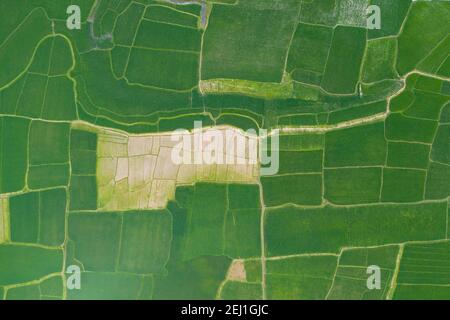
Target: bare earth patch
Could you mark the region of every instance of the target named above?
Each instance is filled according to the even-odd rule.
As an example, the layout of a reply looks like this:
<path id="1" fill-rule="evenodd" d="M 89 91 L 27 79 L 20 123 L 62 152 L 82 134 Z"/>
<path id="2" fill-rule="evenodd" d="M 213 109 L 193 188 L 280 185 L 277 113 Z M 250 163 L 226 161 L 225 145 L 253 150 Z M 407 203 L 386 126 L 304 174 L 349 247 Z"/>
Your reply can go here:
<path id="1" fill-rule="evenodd" d="M 174 199 L 176 187 L 182 185 L 189 185 L 199 182 L 230 183 L 257 183 L 259 174 L 259 160 L 252 150 L 258 143 L 258 137 L 245 135 L 242 131 L 231 127 L 219 127 L 212 130 L 226 136 L 226 132 L 232 135 L 230 139 L 242 139 L 243 143 L 236 143 L 236 148 L 230 148 L 225 142 L 222 149 L 217 154 L 217 158 L 225 161 L 209 164 L 204 162 L 196 163 L 194 155 L 206 156 L 208 141 L 203 140 L 203 151 L 196 150 L 200 147 L 194 144 L 189 148 L 175 149 L 180 142 L 172 141 L 171 133 L 164 133 L 140 135 L 131 135 L 113 130 L 103 130 L 99 131 L 97 163 L 98 203 L 99 210 L 108 211 L 136 209 L 156 209 L 165 208 L 168 201 Z M 174 159 L 174 153 L 192 158 L 192 163 L 178 163 Z M 238 146 L 245 145 L 244 159 Z M 194 140 L 194 133 L 186 134 Z M 203 131 L 212 129 L 206 127 Z"/>
<path id="2" fill-rule="evenodd" d="M 244 262 L 243 260 L 234 260 L 230 266 L 229 269 L 227 279 L 229 281 L 246 282 L 246 272 Z"/>

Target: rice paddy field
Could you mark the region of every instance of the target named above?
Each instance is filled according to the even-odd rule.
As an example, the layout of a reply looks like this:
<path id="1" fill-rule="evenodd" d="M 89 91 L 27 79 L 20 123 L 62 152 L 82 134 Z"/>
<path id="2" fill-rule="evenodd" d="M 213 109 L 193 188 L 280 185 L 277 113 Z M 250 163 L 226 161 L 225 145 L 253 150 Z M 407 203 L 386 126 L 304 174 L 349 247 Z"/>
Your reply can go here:
<path id="1" fill-rule="evenodd" d="M 370 0 L 37 0 L 0 0 L 0 300 L 154 299 L 299 300 L 450 299 L 450 18 L 450 1 Z M 280 161 L 275 173 L 264 175 L 262 159 L 247 164 L 171 163 L 175 147 L 169 134 L 180 128 L 192 135 L 199 121 L 206 127 L 231 132 L 248 143 L 272 142 L 276 133 L 278 144 L 268 144 Z M 369 6 L 376 6 L 381 12 L 379 28 L 369 27 Z M 375 289 L 368 286 L 369 268 L 378 267 L 379 283 Z M 224 158 L 236 158 L 233 150 Z"/>

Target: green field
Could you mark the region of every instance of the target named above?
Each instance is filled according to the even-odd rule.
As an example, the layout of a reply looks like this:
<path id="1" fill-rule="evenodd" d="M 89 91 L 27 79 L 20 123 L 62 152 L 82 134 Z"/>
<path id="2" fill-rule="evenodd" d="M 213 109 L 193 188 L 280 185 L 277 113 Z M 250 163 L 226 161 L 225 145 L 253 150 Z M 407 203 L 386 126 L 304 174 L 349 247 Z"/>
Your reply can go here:
<path id="1" fill-rule="evenodd" d="M 450 1 L 372 0 L 19 0 L 0 2 L 0 300 L 148 300 L 152 299 L 291 300 L 381 300 L 450 299 L 450 35 Z M 209 153 L 213 137 L 199 141 L 197 124 L 241 135 L 272 156 L 275 171 L 266 176 L 261 152 L 251 164 L 251 146 L 224 140 L 213 154 L 245 163 L 174 163 L 173 150 L 200 160 Z M 193 147 L 179 150 L 171 135 L 177 128 L 193 137 Z M 367 8 L 372 5 L 381 8 L 380 28 L 369 28 Z M 67 7 L 74 4 L 80 8 L 79 26 L 71 29 Z M 72 286 L 73 275 L 80 279 L 81 289 Z M 242 146 L 245 154 L 236 156 Z"/>

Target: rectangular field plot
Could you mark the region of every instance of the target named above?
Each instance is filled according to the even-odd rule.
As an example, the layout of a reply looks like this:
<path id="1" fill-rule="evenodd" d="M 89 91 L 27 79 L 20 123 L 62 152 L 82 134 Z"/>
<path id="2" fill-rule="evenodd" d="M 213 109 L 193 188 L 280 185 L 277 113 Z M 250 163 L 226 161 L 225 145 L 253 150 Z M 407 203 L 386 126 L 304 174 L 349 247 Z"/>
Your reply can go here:
<path id="1" fill-rule="evenodd" d="M 399 243 L 412 240 L 430 240 L 446 238 L 447 201 L 444 202 L 412 205 L 380 205 L 362 206 L 346 208 L 342 207 L 329 207 L 314 209 L 288 207 L 277 209 L 268 209 L 265 223 L 266 247 L 268 256 L 275 256 L 304 253 L 325 252 L 337 252 L 341 247 L 358 246 L 370 246 Z"/>
<path id="2" fill-rule="evenodd" d="M 31 285 L 16 287 L 11 288 L 6 294 L 6 300 L 39 300 L 40 298 L 39 285 L 33 284 L 35 285 Z"/>
<path id="3" fill-rule="evenodd" d="M 37 243 L 40 225 L 39 220 L 39 201 L 40 193 L 29 193 L 26 194 L 10 198 L 9 203 L 10 212 L 9 214 L 10 218 L 11 238 L 13 242 Z"/>
<path id="4" fill-rule="evenodd" d="M 279 142 L 279 147 L 280 151 L 316 151 L 324 149 L 325 134 L 318 134 L 312 133 L 314 134 L 285 135 L 280 135 Z M 270 142 L 267 143 L 270 145 Z"/>
<path id="5" fill-rule="evenodd" d="M 43 299 L 62 299 L 63 297 L 64 280 L 61 275 L 56 275 L 51 277 L 50 277 L 43 280 L 39 283 L 39 287 L 42 300 Z"/>
<path id="6" fill-rule="evenodd" d="M 303 300 L 324 299 L 332 284 L 333 276 L 336 268 L 337 256 L 329 256 L 301 257 L 289 258 L 277 260 L 270 260 L 266 262 L 266 268 L 267 296 L 269 299 L 282 300 L 290 299 Z"/>
<path id="7" fill-rule="evenodd" d="M 170 51 L 148 49 L 132 48 L 129 63 L 126 75 L 130 82 L 166 89 L 181 90 L 189 90 L 196 86 L 198 79 L 198 69 L 199 57 L 198 53 Z"/>
<path id="8" fill-rule="evenodd" d="M 278 174 L 301 173 L 306 173 L 310 172 L 317 173 L 322 173 L 322 163 L 323 153 L 322 149 L 317 151 L 307 151 L 303 152 L 299 151 L 280 151 L 280 166 Z"/>
<path id="9" fill-rule="evenodd" d="M 33 190 L 48 188 L 53 187 L 58 187 L 67 186 L 69 181 L 69 174 L 70 170 L 68 162 L 67 164 L 54 164 L 44 165 L 30 166 L 29 169 L 27 179 L 28 177 L 28 187 Z"/>
<path id="10" fill-rule="evenodd" d="M 288 50 L 291 35 L 295 30 L 300 2 L 293 0 L 278 1 L 266 0 L 249 0 L 240 2 L 236 5 L 214 5 L 213 9 L 209 18 L 208 27 L 205 33 L 202 72 L 201 79 L 227 78 L 279 83 L 282 79 L 285 60 Z"/>
<path id="11" fill-rule="evenodd" d="M 333 0 L 312 0 L 314 1 L 302 2 L 302 9 L 300 13 L 300 20 L 307 23 L 314 24 L 325 25 L 333 27 L 337 24 L 339 13 L 339 1 Z"/>
<path id="12" fill-rule="evenodd" d="M 225 219 L 226 205 L 227 200 L 226 195 L 226 186 L 222 185 L 217 185 L 197 184 L 194 191 L 194 195 L 192 199 L 192 209 L 188 211 L 188 220 L 185 249 L 185 259 L 203 255 L 218 255 L 222 253 L 224 248 L 224 241 L 223 228 Z M 209 239 L 205 244 L 204 239 Z"/>
<path id="13" fill-rule="evenodd" d="M 94 300 L 98 299 L 103 300 L 146 300 L 151 298 L 153 287 L 153 281 L 151 276 L 146 277 L 138 275 L 119 273 L 86 272 L 85 272 L 80 275 L 83 280 L 83 285 L 80 290 L 68 290 L 68 300 Z"/>
<path id="14" fill-rule="evenodd" d="M 294 175 L 276 176 L 266 177 L 262 177 L 261 181 L 263 189 L 265 202 L 266 206 L 277 206 L 289 203 L 301 205 L 320 205 L 322 202 L 322 174 L 298 174 Z"/>
<path id="15" fill-rule="evenodd" d="M 162 210 L 160 211 L 140 211 L 85 213 L 70 213 L 69 218 L 69 237 L 74 247 L 74 258 L 82 263 L 85 271 L 106 272 L 122 272 L 136 274 L 150 274 L 162 272 L 169 257 L 172 234 L 172 221 L 170 212 Z"/>
<path id="16" fill-rule="evenodd" d="M 42 191 L 40 193 L 40 220 L 39 243 L 51 246 L 61 246 L 63 243 L 65 238 L 66 214 L 66 188 L 59 188 L 50 190 Z"/>
<path id="17" fill-rule="evenodd" d="M 229 256 L 237 258 L 256 257 L 260 256 L 261 251 L 260 247 L 261 239 L 257 236 L 260 231 L 260 209 L 240 209 L 238 210 L 229 210 L 227 213 L 227 219 L 225 222 L 225 236 L 226 242 L 224 252 Z"/>
<path id="18" fill-rule="evenodd" d="M 426 171 L 409 169 L 395 169 L 385 168 L 383 171 L 383 188 L 381 196 L 381 200 L 384 202 L 415 202 L 423 200 L 423 197 L 425 185 Z"/>
<path id="19" fill-rule="evenodd" d="M 172 24 L 195 28 L 197 27 L 199 18 L 197 15 L 190 13 L 181 11 L 177 8 L 173 8 L 161 5 L 152 5 L 147 8 L 145 15 L 145 19 Z"/>
<path id="20" fill-rule="evenodd" d="M 83 264 L 85 271 L 115 271 L 119 249 L 119 245 L 121 225 L 121 216 L 116 213 L 71 213 L 68 220 L 69 228 L 69 239 L 73 242 L 75 258 Z"/>
<path id="21" fill-rule="evenodd" d="M 374 167 L 372 168 L 352 168 L 326 169 L 324 172 L 325 198 L 332 203 L 337 204 L 358 204 L 378 202 L 381 190 L 382 172 L 381 168 Z"/>
<path id="22" fill-rule="evenodd" d="M 197 31 L 196 29 L 180 26 L 149 21 L 144 20 L 141 24 L 135 41 L 134 46 L 156 49 L 173 50 L 178 50 L 200 52 L 201 42 L 201 32 Z"/>
<path id="23" fill-rule="evenodd" d="M 425 197 L 427 199 L 442 199 L 447 198 L 450 194 L 450 186 L 448 182 L 450 179 L 450 166 L 431 162 L 427 175 Z"/>
<path id="24" fill-rule="evenodd" d="M 169 262 L 167 275 L 155 276 L 153 299 L 159 300 L 164 299 L 174 299 L 178 300 L 183 299 L 192 299 L 196 300 L 201 299 L 211 300 L 216 298 L 217 291 L 226 277 L 227 271 L 231 263 L 231 259 L 225 256 L 202 256 L 186 261 L 178 261 L 176 260 Z"/>
<path id="25" fill-rule="evenodd" d="M 97 154 L 97 135 L 89 132 L 77 130 L 72 129 L 70 137 L 70 153 L 71 169 L 73 174 L 84 175 L 96 174 Z"/>
<path id="26" fill-rule="evenodd" d="M 361 28 L 338 26 L 334 32 L 333 39 L 322 82 L 322 86 L 328 93 L 349 94 L 354 92 L 359 79 L 359 72 L 366 44 L 366 31 Z"/>
<path id="27" fill-rule="evenodd" d="M 97 134 L 80 130 L 72 129 L 70 132 L 70 150 L 71 172 L 72 174 L 69 187 L 70 197 L 70 210 L 74 211 L 79 210 L 95 210 L 97 207 L 97 181 L 96 177 L 97 157 Z"/>
<path id="28" fill-rule="evenodd" d="M 350 108 L 345 108 L 338 110 L 330 112 L 329 114 L 327 124 L 336 124 L 347 121 L 353 120 L 370 116 L 383 113 L 387 110 L 387 105 L 386 101 L 380 101 L 371 103 L 349 107 Z"/>
<path id="29" fill-rule="evenodd" d="M 316 73 L 319 80 L 316 82 L 312 81 L 307 83 L 320 85 L 320 78 L 325 68 L 332 39 L 333 29 L 321 26 L 314 26 L 300 23 L 298 26 L 293 38 L 293 41 L 289 50 L 289 56 L 287 66 L 289 72 L 294 71 L 293 76 L 294 80 L 306 83 L 304 73 Z M 314 51 L 314 55 L 310 54 Z"/>
<path id="30" fill-rule="evenodd" d="M 5 193 L 18 191 L 24 188 L 26 176 L 28 157 L 27 153 L 28 145 L 28 134 L 30 123 L 30 121 L 22 118 L 4 117 L 0 117 L 0 141 L 2 146 L 0 149 L 0 193 Z"/>
<path id="31" fill-rule="evenodd" d="M 385 299 L 389 290 L 396 265 L 397 256 L 399 251 L 399 246 L 383 246 L 381 247 L 369 248 L 347 249 L 342 252 L 339 261 L 339 263 L 332 287 L 327 298 L 331 300 L 378 300 Z M 370 275 L 367 271 L 369 266 L 378 266 L 380 269 L 380 289 L 374 290 L 369 290 L 367 286 L 367 280 Z"/>
<path id="32" fill-rule="evenodd" d="M 59 123 L 50 123 L 39 121 L 34 121 L 31 123 L 30 134 L 30 165 L 57 164 L 69 163 L 69 133 L 70 129 L 69 124 Z"/>
<path id="33" fill-rule="evenodd" d="M 65 233 L 66 190 L 62 188 L 38 192 L 34 192 L 12 197 L 11 196 L 9 206 L 11 241 L 18 242 L 41 244 L 49 246 L 59 246 L 63 244 Z"/>
<path id="34" fill-rule="evenodd" d="M 448 285 L 450 277 L 450 258 L 448 254 L 450 251 L 450 241 L 443 241 L 445 242 L 440 242 L 425 244 L 409 244 L 405 245 L 401 260 L 398 278 L 398 283 L 402 284 L 417 284 L 440 285 Z"/>
<path id="35" fill-rule="evenodd" d="M 184 200 L 186 203 L 182 205 L 187 211 L 184 237 L 180 240 L 184 249 L 183 256 L 184 260 L 204 255 L 225 255 L 235 258 L 259 257 L 260 253 L 260 210 L 259 189 L 252 185 L 224 185 L 201 183 L 197 183 Z M 181 196 L 181 192 L 177 192 L 177 199 Z M 206 244 L 204 238 L 209 239 Z M 237 198 L 238 192 L 240 198 Z"/>
<path id="36" fill-rule="evenodd" d="M 386 120 L 386 135 L 387 139 L 392 140 L 411 142 L 431 143 L 435 134 L 437 127 L 437 121 L 413 118 L 406 117 L 400 114 L 394 113 L 389 116 Z"/>
<path id="37" fill-rule="evenodd" d="M 241 282 L 235 281 L 227 281 L 222 289 L 220 298 L 224 300 L 262 300 L 262 289 L 261 284 Z"/>
<path id="38" fill-rule="evenodd" d="M 74 120 L 77 118 L 76 111 L 76 105 L 74 93 L 74 85 L 72 81 L 64 76 L 58 76 L 56 77 L 50 77 L 48 81 L 47 89 L 42 111 L 42 118 L 52 120 Z"/>
<path id="39" fill-rule="evenodd" d="M 431 155 L 431 160 L 441 163 L 446 164 L 450 166 L 450 124 L 440 124 L 436 133 L 432 148 Z"/>
<path id="40" fill-rule="evenodd" d="M 93 210 L 97 209 L 97 188 L 96 177 L 93 175 L 72 175 L 69 188 L 70 196 L 70 211 L 83 210 Z"/>
<path id="41" fill-rule="evenodd" d="M 450 287 L 448 286 L 419 285 L 406 285 L 398 284 L 393 299 L 398 300 L 446 300 L 450 299 Z"/>
<path id="42" fill-rule="evenodd" d="M 0 286 L 15 284 L 37 280 L 52 273 L 58 273 L 62 271 L 63 261 L 63 252 L 59 249 L 46 249 L 39 247 L 19 245 L 9 244 L 0 245 L 0 259 L 2 262 L 2 267 L 0 270 Z"/>
<path id="43" fill-rule="evenodd" d="M 260 209 L 261 205 L 260 201 L 259 186 L 255 185 L 228 184 L 228 207 L 230 210 L 237 209 L 237 210 L 244 209 Z"/>
<path id="44" fill-rule="evenodd" d="M 399 272 L 397 282 L 397 287 L 394 295 L 394 299 L 450 299 L 450 291 L 448 286 L 450 277 L 450 260 L 449 256 L 450 248 L 450 241 L 445 241 L 426 244 L 409 244 L 405 245 L 403 254 L 401 259 Z"/>
<path id="45" fill-rule="evenodd" d="M 278 125 L 281 126 L 286 126 L 307 125 L 317 125 L 318 123 L 317 118 L 315 114 L 303 114 L 299 115 L 292 115 L 282 116 L 278 118 Z"/>
<path id="46" fill-rule="evenodd" d="M 391 167 L 412 168 L 422 169 L 426 169 L 428 165 L 430 153 L 430 146 L 422 144 L 413 143 L 393 142 L 388 142 L 388 151 L 387 166 Z"/>
<path id="47" fill-rule="evenodd" d="M 253 260 L 246 260 L 244 263 L 246 275 L 246 279 L 248 282 L 257 283 L 261 283 L 262 281 L 262 270 L 261 261 L 260 259 L 257 259 Z"/>
<path id="48" fill-rule="evenodd" d="M 27 75 L 21 96 L 17 103 L 16 115 L 21 115 L 36 118 L 40 117 L 42 111 L 42 107 L 46 90 L 46 86 L 48 78 L 46 76 L 34 74 Z"/>
<path id="49" fill-rule="evenodd" d="M 396 73 L 394 65 L 397 46 L 396 40 L 392 38 L 384 38 L 382 39 L 369 41 L 368 44 L 367 51 L 363 65 L 362 80 L 367 83 L 379 81 L 386 79 L 392 79 L 396 78 Z"/>
<path id="50" fill-rule="evenodd" d="M 121 271 L 140 274 L 157 273 L 162 271 L 169 258 L 169 252 L 172 235 L 172 219 L 171 214 L 167 211 L 155 211 L 151 212 L 128 212 L 123 214 L 123 222 L 121 234 L 121 243 L 118 266 L 118 270 Z"/>
<path id="51" fill-rule="evenodd" d="M 377 123 L 375 124 L 361 126 L 340 130 L 328 132 L 325 137 L 325 167 L 365 166 L 371 166 L 384 165 L 387 148 L 387 144 L 384 135 L 384 123 Z"/>

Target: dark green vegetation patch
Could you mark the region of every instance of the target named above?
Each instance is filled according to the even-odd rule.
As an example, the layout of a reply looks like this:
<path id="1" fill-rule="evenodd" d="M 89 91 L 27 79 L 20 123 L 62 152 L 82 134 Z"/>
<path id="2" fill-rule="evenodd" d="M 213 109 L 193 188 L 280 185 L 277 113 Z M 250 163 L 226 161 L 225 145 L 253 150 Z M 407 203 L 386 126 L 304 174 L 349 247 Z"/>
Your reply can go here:
<path id="1" fill-rule="evenodd" d="M 0 159 L 1 163 L 0 170 L 0 193 L 6 193 L 19 191 L 24 188 L 28 159 L 28 133 L 30 122 L 25 119 L 9 117 L 0 117 L 0 140 L 1 144 L 0 153 Z"/>
<path id="2" fill-rule="evenodd" d="M 11 240 L 14 242 L 22 242 L 40 244 L 51 246 L 59 246 L 63 244 L 65 231 L 66 193 L 65 188 L 59 188 L 46 191 L 28 193 L 10 198 L 10 216 Z"/>
<path id="3" fill-rule="evenodd" d="M 62 271 L 63 253 L 62 249 L 45 249 L 40 247 L 10 244 L 6 245 L 0 245 L 0 257 L 2 262 L 2 268 L 0 271 L 0 285 L 8 285 L 32 281 L 40 278 L 52 273 L 58 273 Z M 31 264 L 34 268 L 29 268 Z"/>
<path id="4" fill-rule="evenodd" d="M 363 56 L 366 44 L 366 30 L 359 28 L 339 26 L 334 30 L 333 39 L 322 82 L 323 89 L 331 93 L 350 94 L 355 92 Z"/>
<path id="5" fill-rule="evenodd" d="M 293 0 L 278 1 L 266 0 L 248 0 L 233 6 L 214 6 L 210 17 L 204 40 L 204 56 L 202 72 L 202 78 L 207 79 L 222 78 L 241 79 L 265 82 L 281 82 L 285 61 L 286 53 L 288 49 L 291 35 L 295 28 L 301 2 Z"/>
<path id="6" fill-rule="evenodd" d="M 386 142 L 384 134 L 384 123 L 377 123 L 371 125 L 355 127 L 348 129 L 333 131 L 326 134 L 325 145 L 325 167 L 365 166 L 369 166 L 384 165 L 386 154 Z"/>
<path id="7" fill-rule="evenodd" d="M 326 207 L 318 209 L 314 209 L 287 207 L 268 210 L 266 220 L 267 254 L 271 256 L 318 252 L 338 252 L 342 247 L 357 246 L 369 246 L 396 243 L 417 240 L 433 240 L 446 238 L 447 200 L 443 202 L 412 205 L 408 204 L 378 205 L 351 207 Z M 282 233 L 277 231 L 283 229 Z"/>
<path id="8" fill-rule="evenodd" d="M 398 282 L 397 289 L 394 296 L 395 299 L 419 299 L 423 298 L 433 300 L 448 300 L 450 297 L 450 291 L 447 286 L 448 282 L 450 261 L 448 256 L 450 241 L 443 241 L 434 243 L 422 244 L 409 244 L 405 245 L 398 276 Z"/>

